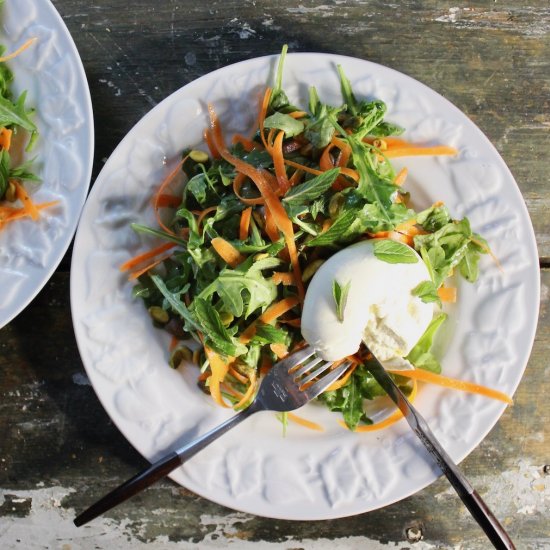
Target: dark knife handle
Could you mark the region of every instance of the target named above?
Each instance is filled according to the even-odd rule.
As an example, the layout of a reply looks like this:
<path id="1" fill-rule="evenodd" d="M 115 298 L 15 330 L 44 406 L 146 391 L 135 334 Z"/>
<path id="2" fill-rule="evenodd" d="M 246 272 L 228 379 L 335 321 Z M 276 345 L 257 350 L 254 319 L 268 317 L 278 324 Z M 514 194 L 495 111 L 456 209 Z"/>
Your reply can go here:
<path id="1" fill-rule="evenodd" d="M 442 473 L 446 476 L 473 517 L 483 530 L 493 545 L 498 550 L 515 550 L 515 546 L 507 533 L 480 496 L 473 488 L 467 479 L 450 457 L 434 435 L 425 419 L 408 400 L 378 360 L 373 357 L 373 361 L 368 363 L 367 367 L 374 377 L 401 411 L 410 426 L 438 465 Z"/>
<path id="2" fill-rule="evenodd" d="M 74 524 L 78 527 L 87 523 L 107 511 L 148 487 L 157 481 L 165 477 L 176 468 L 181 465 L 182 461 L 176 452 L 173 452 L 159 460 L 118 487 L 95 503 L 75 518 Z"/>

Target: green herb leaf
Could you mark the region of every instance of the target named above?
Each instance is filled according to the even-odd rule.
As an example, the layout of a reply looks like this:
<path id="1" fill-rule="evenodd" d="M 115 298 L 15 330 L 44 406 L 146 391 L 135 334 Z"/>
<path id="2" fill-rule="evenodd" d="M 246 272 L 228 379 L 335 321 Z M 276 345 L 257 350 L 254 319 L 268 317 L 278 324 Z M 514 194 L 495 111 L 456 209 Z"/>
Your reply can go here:
<path id="1" fill-rule="evenodd" d="M 340 168 L 334 168 L 322 173 L 303 183 L 290 188 L 282 200 L 288 203 L 304 203 L 312 201 L 319 197 L 330 188 L 338 176 L 340 171 Z"/>
<path id="2" fill-rule="evenodd" d="M 335 301 L 336 305 L 336 313 L 338 320 L 342 323 L 344 319 L 344 313 L 347 302 L 348 295 L 351 283 L 351 280 L 342 286 L 336 279 L 333 282 L 332 289 L 333 297 Z"/>
<path id="3" fill-rule="evenodd" d="M 433 319 L 426 330 L 417 343 L 405 358 L 416 367 L 431 371 L 437 374 L 441 373 L 441 365 L 431 351 L 435 334 L 447 317 L 446 313 L 442 313 Z"/>
<path id="4" fill-rule="evenodd" d="M 2 150 L 0 153 L 0 200 L 3 199 L 9 185 L 10 169 L 10 156 L 8 151 Z"/>
<path id="5" fill-rule="evenodd" d="M 356 210 L 347 210 L 340 215 L 326 232 L 321 233 L 308 242 L 307 241 L 307 246 L 325 246 L 334 245 L 339 240 L 343 238 L 346 232 L 356 215 Z"/>
<path id="6" fill-rule="evenodd" d="M 36 132 L 36 125 L 29 119 L 25 106 L 26 92 L 23 92 L 15 103 L 12 102 L 4 97 L 0 96 L 0 126 L 4 126 L 17 125 L 31 132 Z"/>
<path id="7" fill-rule="evenodd" d="M 402 243 L 386 239 L 384 240 L 379 240 L 374 242 L 374 255 L 382 261 L 393 264 L 403 263 L 408 264 L 413 264 L 419 262 L 418 257 L 412 248 Z"/>
<path id="8" fill-rule="evenodd" d="M 417 223 L 424 229 L 430 232 L 434 232 L 440 229 L 447 224 L 451 222 L 451 216 L 446 206 L 442 205 L 440 206 L 433 206 L 419 213 L 416 217 Z"/>
<path id="9" fill-rule="evenodd" d="M 275 128 L 284 131 L 286 139 L 301 134 L 304 130 L 305 125 L 301 120 L 295 119 L 289 115 L 278 112 L 276 112 L 264 120 L 264 128 Z"/>
<path id="10" fill-rule="evenodd" d="M 215 351 L 225 356 L 231 356 L 236 357 L 247 353 L 247 348 L 232 336 L 223 324 L 217 311 L 208 301 L 197 297 L 192 303 L 194 312 L 204 334 L 206 343 Z"/>
<path id="11" fill-rule="evenodd" d="M 437 292 L 437 288 L 431 279 L 430 281 L 424 281 L 418 284 L 411 292 L 412 296 L 417 296 L 425 303 L 438 302 L 441 306 L 441 300 Z"/>
<path id="12" fill-rule="evenodd" d="M 183 319 L 190 328 L 197 330 L 200 328 L 194 318 L 181 299 L 180 293 L 172 293 L 167 287 L 163 280 L 157 275 L 150 275 L 151 280 L 165 298 L 172 309 L 176 313 Z"/>

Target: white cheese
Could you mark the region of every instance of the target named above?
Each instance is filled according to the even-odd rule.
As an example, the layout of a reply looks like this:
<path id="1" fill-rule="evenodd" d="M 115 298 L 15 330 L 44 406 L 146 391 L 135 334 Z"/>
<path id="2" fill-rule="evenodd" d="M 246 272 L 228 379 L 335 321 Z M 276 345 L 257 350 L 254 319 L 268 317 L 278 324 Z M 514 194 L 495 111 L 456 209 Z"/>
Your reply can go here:
<path id="1" fill-rule="evenodd" d="M 306 294 L 302 316 L 301 327 L 303 337 L 324 360 L 336 360 L 355 353 L 363 341 L 379 360 L 392 363 L 396 366 L 404 362 L 398 358 L 404 357 L 417 342 L 428 326 L 433 316 L 433 304 L 423 302 L 410 292 L 420 283 L 430 279 L 427 267 L 418 255 L 418 262 L 409 264 L 401 263 L 392 264 L 378 259 L 374 254 L 374 240 L 361 242 L 341 250 L 325 262 L 316 273 L 311 281 Z M 342 286 L 350 284 L 342 321 L 338 320 L 332 284 L 335 280 Z"/>

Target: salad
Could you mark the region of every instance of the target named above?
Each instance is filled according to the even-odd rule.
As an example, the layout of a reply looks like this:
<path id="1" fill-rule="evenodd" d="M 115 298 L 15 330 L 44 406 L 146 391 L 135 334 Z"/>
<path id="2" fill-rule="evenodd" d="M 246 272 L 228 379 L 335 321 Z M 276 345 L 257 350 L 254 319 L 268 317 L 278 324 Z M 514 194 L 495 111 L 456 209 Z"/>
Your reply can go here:
<path id="1" fill-rule="evenodd" d="M 56 205 L 57 201 L 35 204 L 23 182 L 40 182 L 39 178 L 32 172 L 32 161 L 24 161 L 24 153 L 32 150 L 38 135 L 37 127 L 32 120 L 33 110 L 26 107 L 26 91 L 22 92 L 20 96 L 15 98 L 11 87 L 14 77 L 13 73 L 5 63 L 20 54 L 37 40 L 33 38 L 24 43 L 19 49 L 9 55 L 3 56 L 5 48 L 0 45 L 0 230 L 8 223 L 27 217 L 37 221 L 41 209 Z"/>
<path id="2" fill-rule="evenodd" d="M 217 117 L 214 106 L 209 106 L 210 124 L 204 135 L 208 151 L 185 150 L 178 165 L 159 186 L 153 200 L 158 228 L 133 223 L 134 231 L 162 242 L 120 266 L 135 283 L 133 294 L 143 300 L 155 325 L 172 333 L 171 368 L 192 362 L 198 366 L 198 385 L 221 406 L 242 409 L 252 401 L 259 377 L 278 360 L 306 344 L 300 331 L 302 306 L 309 282 L 323 263 L 340 250 L 360 241 L 375 238 L 383 242 L 382 261 L 405 263 L 414 249 L 426 265 L 429 278 L 411 291 L 424 302 L 438 304 L 457 300 L 456 287 L 449 281 L 454 272 L 471 282 L 477 280 L 480 255 L 491 253 L 485 239 L 473 232 L 467 219 L 455 220 L 441 201 L 420 212 L 413 210 L 405 186 L 407 170 L 395 171 L 391 158 L 418 155 L 457 155 L 456 149 L 442 145 L 431 147 L 418 146 L 400 137 L 404 130 L 385 119 L 387 108 L 382 100 L 357 99 L 342 68 L 338 67 L 343 102 L 336 107 L 322 102 L 315 88 L 310 89 L 308 107 L 292 105 L 282 86 L 286 47 L 282 50 L 274 87 L 266 89 L 259 109 L 257 128 L 252 136 L 233 135 L 229 144 Z M 400 412 L 375 425 L 365 412 L 363 403 L 384 394 L 365 366 L 371 357 L 367 349 L 363 348 L 343 360 L 350 360 L 353 366 L 318 399 L 342 415 L 346 428 L 361 431 L 380 429 L 399 419 Z M 413 399 L 418 381 L 436 383 L 510 402 L 509 398 L 498 391 L 442 376 L 441 366 L 431 349 L 434 336 L 447 316 L 440 311 L 406 358 L 414 368 L 392 374 Z M 343 312 L 346 288 L 335 288 L 335 304 Z M 289 413 L 284 416 L 314 428 L 320 427 Z M 177 183 L 183 171 L 186 181 L 182 188 Z"/>

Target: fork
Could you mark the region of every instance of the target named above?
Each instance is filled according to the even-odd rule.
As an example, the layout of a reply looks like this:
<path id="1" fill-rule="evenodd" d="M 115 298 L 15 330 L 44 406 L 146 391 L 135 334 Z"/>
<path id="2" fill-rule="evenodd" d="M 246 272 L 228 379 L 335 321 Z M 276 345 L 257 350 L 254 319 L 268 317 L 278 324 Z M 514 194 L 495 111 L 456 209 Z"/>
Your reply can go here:
<path id="1" fill-rule="evenodd" d="M 351 364 L 348 360 L 333 368 L 334 361 L 325 361 L 314 355 L 314 350 L 308 347 L 296 352 L 275 364 L 262 381 L 255 398 L 248 408 L 241 411 L 210 431 L 160 459 L 103 497 L 75 518 L 74 524 L 78 527 L 83 525 L 128 499 L 166 476 L 222 435 L 252 415 L 260 411 L 286 412 L 298 409 L 319 395 L 341 376 Z"/>

